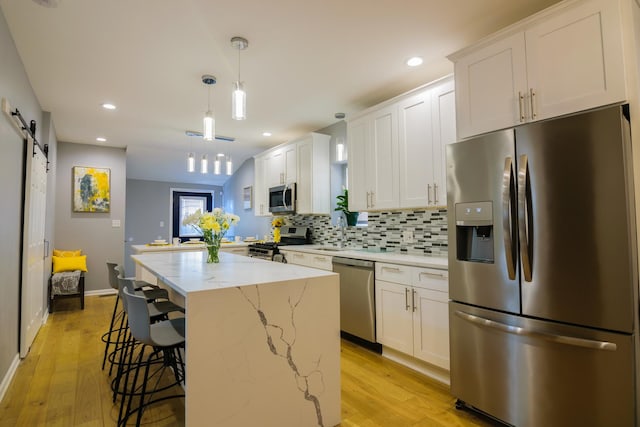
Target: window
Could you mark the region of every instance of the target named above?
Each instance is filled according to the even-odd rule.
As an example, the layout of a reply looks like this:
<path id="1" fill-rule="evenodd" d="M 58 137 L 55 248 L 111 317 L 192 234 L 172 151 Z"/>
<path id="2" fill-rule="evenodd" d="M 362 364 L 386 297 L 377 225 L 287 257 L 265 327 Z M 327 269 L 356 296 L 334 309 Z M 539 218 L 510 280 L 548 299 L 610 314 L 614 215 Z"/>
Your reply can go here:
<path id="1" fill-rule="evenodd" d="M 172 236 L 181 238 L 182 240 L 190 238 L 197 238 L 203 236 L 197 230 L 190 226 L 183 225 L 183 219 L 194 213 L 199 209 L 203 212 L 212 210 L 212 193 L 207 193 L 185 192 L 173 191 L 173 213 Z"/>

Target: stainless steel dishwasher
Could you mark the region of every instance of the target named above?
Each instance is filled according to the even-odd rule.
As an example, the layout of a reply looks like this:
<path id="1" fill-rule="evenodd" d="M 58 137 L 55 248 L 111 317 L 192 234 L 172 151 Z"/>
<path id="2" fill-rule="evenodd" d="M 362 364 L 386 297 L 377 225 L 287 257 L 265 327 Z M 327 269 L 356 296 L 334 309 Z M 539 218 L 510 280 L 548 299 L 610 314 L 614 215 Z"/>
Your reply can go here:
<path id="1" fill-rule="evenodd" d="M 333 264 L 333 271 L 340 274 L 340 297 L 341 331 L 371 343 L 376 343 L 375 314 L 374 262 L 363 260 L 338 257 L 333 256 L 332 260 Z"/>

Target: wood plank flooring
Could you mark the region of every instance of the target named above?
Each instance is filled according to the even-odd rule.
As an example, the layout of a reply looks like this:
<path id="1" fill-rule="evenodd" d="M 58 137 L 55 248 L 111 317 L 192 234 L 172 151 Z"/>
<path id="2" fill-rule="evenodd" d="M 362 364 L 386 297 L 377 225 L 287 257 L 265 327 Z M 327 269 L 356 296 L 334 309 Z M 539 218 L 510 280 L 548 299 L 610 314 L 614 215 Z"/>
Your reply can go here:
<path id="1" fill-rule="evenodd" d="M 99 339 L 108 327 L 115 296 L 93 296 L 86 298 L 84 311 L 79 310 L 74 300 L 61 301 L 40 331 L 28 356 L 19 366 L 15 377 L 0 406 L 0 426 L 115 426 L 118 407 L 111 403 L 110 379 L 106 371 L 100 370 L 104 345 Z M 351 343 L 342 341 L 342 427 L 407 426 L 434 426 L 438 427 L 491 426 L 496 424 L 487 419 L 466 411 L 459 411 L 454 408 L 454 398 L 449 394 L 446 386 Z M 173 399 L 150 407 L 144 414 L 143 425 L 162 426 L 184 426 L 184 403 L 182 399 Z"/>

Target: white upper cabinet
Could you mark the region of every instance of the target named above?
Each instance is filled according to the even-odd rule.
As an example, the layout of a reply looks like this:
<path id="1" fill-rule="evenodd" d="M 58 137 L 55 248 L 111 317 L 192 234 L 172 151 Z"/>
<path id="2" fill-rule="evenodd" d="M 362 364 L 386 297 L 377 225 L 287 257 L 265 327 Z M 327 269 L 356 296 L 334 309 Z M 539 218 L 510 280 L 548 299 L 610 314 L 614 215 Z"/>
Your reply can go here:
<path id="1" fill-rule="evenodd" d="M 427 206 L 430 202 L 431 188 L 434 184 L 433 175 L 433 168 L 425 165 L 433 165 L 434 160 L 433 145 L 433 127 L 431 110 L 432 106 L 428 91 L 423 91 L 400 102 L 398 106 L 399 116 L 399 156 L 403 167 L 399 169 L 400 185 L 400 207 Z"/>
<path id="2" fill-rule="evenodd" d="M 371 109 L 363 115 L 348 123 L 349 177 L 349 208 L 355 211 L 443 206 L 446 202 L 444 145 L 456 141 L 455 114 L 455 96 L 453 79 L 448 77 L 423 87 Z"/>
<path id="3" fill-rule="evenodd" d="M 463 138 L 532 121 L 545 119 L 622 101 L 626 98 L 619 3 L 617 0 L 586 0 L 560 3 L 504 31 L 475 47 L 471 47 L 451 56 L 455 66 L 458 137 Z"/>
<path id="4" fill-rule="evenodd" d="M 524 34 L 518 33 L 466 55 L 455 62 L 456 99 L 457 107 L 458 136 L 462 138 L 494 130 L 512 126 L 524 120 L 524 112 L 520 118 L 524 102 L 519 102 L 519 96 L 527 90 Z"/>
<path id="5" fill-rule="evenodd" d="M 269 187 L 293 183 L 296 182 L 297 169 L 296 144 L 286 144 L 270 152 L 266 157 L 266 170 L 267 184 Z"/>
<path id="6" fill-rule="evenodd" d="M 397 105 L 392 105 L 373 113 L 372 120 L 372 128 L 371 139 L 373 147 L 374 161 L 373 167 L 375 171 L 373 178 L 373 184 L 372 191 L 370 195 L 370 206 L 376 209 L 388 209 L 398 207 L 398 130 Z"/>
<path id="7" fill-rule="evenodd" d="M 268 208 L 268 189 L 266 177 L 266 160 L 265 156 L 256 156 L 254 159 L 254 169 L 255 177 L 254 175 L 253 204 L 254 212 L 256 216 L 267 216 L 271 215 Z"/>
<path id="8" fill-rule="evenodd" d="M 269 216 L 268 201 L 268 189 L 275 186 L 296 183 L 297 197 L 296 212 L 301 213 L 330 213 L 330 194 L 328 190 L 330 183 L 330 160 L 329 152 L 330 136 L 317 133 L 311 133 L 300 139 L 286 143 L 255 156 L 255 176 L 254 187 L 255 195 L 254 212 L 256 216 Z"/>
<path id="9" fill-rule="evenodd" d="M 297 162 L 297 203 L 296 212 L 302 214 L 326 214 L 330 213 L 331 204 L 329 187 L 330 183 L 330 136 L 317 133 L 312 133 L 304 138 L 296 142 Z"/>
<path id="10" fill-rule="evenodd" d="M 349 209 L 352 211 L 367 211 L 369 208 L 370 188 L 372 169 L 367 167 L 372 164 L 370 156 L 373 150 L 369 147 L 370 119 L 367 115 L 358 119 L 349 122 L 347 131 L 348 141 L 347 147 L 348 155 L 348 163 Z"/>
<path id="11" fill-rule="evenodd" d="M 446 206 L 447 202 L 446 197 L 447 193 L 446 186 L 446 152 L 445 145 L 457 142 L 456 121 L 456 110 L 454 82 L 450 79 L 435 87 L 431 93 L 431 104 L 433 139 L 433 198 L 428 199 L 428 205 L 442 206 Z"/>
<path id="12" fill-rule="evenodd" d="M 575 7 L 568 8 L 542 21 L 526 31 L 527 69 L 529 88 L 534 97 L 530 102 L 533 108 L 530 117 L 534 120 L 548 118 L 625 100 L 625 86 L 620 15 L 618 2 L 614 0 L 584 1 Z"/>

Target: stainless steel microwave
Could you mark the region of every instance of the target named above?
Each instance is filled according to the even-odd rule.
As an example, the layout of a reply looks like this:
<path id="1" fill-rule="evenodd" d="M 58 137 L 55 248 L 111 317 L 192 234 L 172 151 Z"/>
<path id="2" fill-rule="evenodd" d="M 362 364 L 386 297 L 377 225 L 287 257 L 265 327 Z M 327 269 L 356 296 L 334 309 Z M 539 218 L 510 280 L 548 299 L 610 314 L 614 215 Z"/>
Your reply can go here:
<path id="1" fill-rule="evenodd" d="M 268 196 L 269 208 L 269 212 L 282 214 L 287 213 L 295 213 L 296 197 L 296 184 L 293 183 L 269 188 Z"/>

